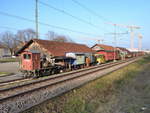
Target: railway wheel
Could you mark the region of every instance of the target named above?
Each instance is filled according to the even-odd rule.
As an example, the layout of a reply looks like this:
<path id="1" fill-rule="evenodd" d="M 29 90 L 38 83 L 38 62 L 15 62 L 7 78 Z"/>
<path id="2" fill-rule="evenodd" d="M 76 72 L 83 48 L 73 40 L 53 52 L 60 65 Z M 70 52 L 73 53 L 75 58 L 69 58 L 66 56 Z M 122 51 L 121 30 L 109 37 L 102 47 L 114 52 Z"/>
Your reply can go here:
<path id="1" fill-rule="evenodd" d="M 23 74 L 24 79 L 25 78 L 27 78 L 27 73 L 25 71 Z"/>
<path id="2" fill-rule="evenodd" d="M 36 78 L 40 77 L 40 71 L 39 70 L 35 70 L 33 73 L 33 77 Z"/>
<path id="3" fill-rule="evenodd" d="M 51 71 L 52 76 L 54 73 L 55 75 L 55 70 L 54 69 L 52 70 Z"/>
<path id="4" fill-rule="evenodd" d="M 61 73 L 65 72 L 61 69 L 60 72 Z"/>

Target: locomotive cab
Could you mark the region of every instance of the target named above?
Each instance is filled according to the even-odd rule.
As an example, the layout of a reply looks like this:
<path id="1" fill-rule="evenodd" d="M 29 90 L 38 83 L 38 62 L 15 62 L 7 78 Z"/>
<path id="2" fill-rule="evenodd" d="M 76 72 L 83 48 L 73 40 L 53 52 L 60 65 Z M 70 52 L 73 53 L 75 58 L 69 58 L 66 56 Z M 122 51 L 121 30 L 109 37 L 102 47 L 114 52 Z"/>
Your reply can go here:
<path id="1" fill-rule="evenodd" d="M 35 51 L 26 51 L 22 53 L 21 56 L 21 71 L 27 72 L 31 72 L 32 70 L 32 72 L 37 70 L 40 69 L 40 53 Z"/>

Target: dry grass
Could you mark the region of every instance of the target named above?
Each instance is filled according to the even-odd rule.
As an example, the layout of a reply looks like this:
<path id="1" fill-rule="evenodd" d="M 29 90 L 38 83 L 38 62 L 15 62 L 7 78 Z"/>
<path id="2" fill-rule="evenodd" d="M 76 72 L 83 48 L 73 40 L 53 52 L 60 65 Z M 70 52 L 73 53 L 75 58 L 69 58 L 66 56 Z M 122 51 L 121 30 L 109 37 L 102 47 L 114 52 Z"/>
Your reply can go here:
<path id="1" fill-rule="evenodd" d="M 2 58 L 1 60 L 0 58 L 0 63 L 1 63 L 14 62 L 19 62 L 19 58 Z"/>

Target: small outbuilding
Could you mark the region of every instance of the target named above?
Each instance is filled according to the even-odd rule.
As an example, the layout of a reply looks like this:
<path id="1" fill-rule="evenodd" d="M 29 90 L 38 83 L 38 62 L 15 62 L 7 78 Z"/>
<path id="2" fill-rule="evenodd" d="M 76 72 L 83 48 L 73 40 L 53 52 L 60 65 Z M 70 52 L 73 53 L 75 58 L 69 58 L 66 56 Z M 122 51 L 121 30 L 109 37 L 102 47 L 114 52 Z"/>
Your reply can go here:
<path id="1" fill-rule="evenodd" d="M 95 50 L 97 54 L 99 54 L 104 55 L 105 61 L 107 61 L 119 59 L 119 54 L 117 48 L 114 48 L 114 47 L 102 44 L 95 44 L 92 48 L 92 50 Z"/>

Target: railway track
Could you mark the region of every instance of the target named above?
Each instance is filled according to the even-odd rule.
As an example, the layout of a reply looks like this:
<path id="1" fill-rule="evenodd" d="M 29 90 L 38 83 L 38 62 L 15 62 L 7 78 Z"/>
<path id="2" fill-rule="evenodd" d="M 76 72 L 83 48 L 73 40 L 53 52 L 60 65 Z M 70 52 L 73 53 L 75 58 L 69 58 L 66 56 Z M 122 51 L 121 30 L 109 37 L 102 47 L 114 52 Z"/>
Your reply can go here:
<path id="1" fill-rule="evenodd" d="M 31 78 L 18 78 L 16 79 L 7 80 L 3 81 L 0 81 L 0 90 L 4 87 L 11 85 L 14 85 L 15 83 L 20 83 L 22 86 L 21 82 L 28 82 L 29 84 L 31 83 L 37 81 Z M 69 72 L 66 72 L 60 75 L 63 76 L 65 73 L 65 75 L 72 74 L 79 72 L 80 72 L 90 69 L 94 68 L 101 67 L 108 65 L 115 64 L 112 62 L 104 64 L 103 64 L 96 66 L 94 66 L 90 67 L 77 70 Z M 57 74 L 54 75 L 49 75 L 51 76 L 50 79 L 52 79 L 54 77 L 54 78 L 58 76 L 55 76 Z M 29 83 L 28 81 L 28 80 L 32 80 L 34 81 L 32 81 Z M 14 75 L 10 75 L 8 76 L 12 76 Z M 20 84 L 16 84 L 18 85 Z M 19 86 L 15 86 L 17 87 Z"/>
<path id="2" fill-rule="evenodd" d="M 73 80 L 88 76 L 89 75 L 97 72 L 103 70 L 107 69 L 112 68 L 115 66 L 124 64 L 125 63 L 126 63 L 137 60 L 137 57 L 136 59 L 134 58 L 126 60 L 125 61 L 121 61 L 113 63 L 105 64 L 97 66 L 89 67 L 91 68 L 86 68 L 76 71 L 74 71 L 66 73 L 50 76 L 46 78 L 42 78 L 37 80 L 30 81 L 30 82 L 7 88 L 0 88 L 0 104 L 4 104 L 6 101 L 6 103 L 12 100 L 14 101 L 16 97 L 16 99 L 28 94 L 31 93 L 41 90 L 46 89 L 48 87 L 52 87 L 52 88 L 60 84 L 62 84 L 69 81 L 73 81 Z"/>
<path id="3" fill-rule="evenodd" d="M 12 86 L 14 84 L 18 84 L 22 82 L 26 82 L 27 81 L 32 80 L 32 78 L 20 78 L 16 79 L 7 81 L 4 81 L 0 82 L 0 90 L 2 87 L 6 87 L 11 85 Z"/>
<path id="4" fill-rule="evenodd" d="M 21 80 L 19 81 L 26 79 L 20 74 L 11 74 L 4 76 L 0 76 L 0 85 L 4 84 L 7 83 L 5 84 L 11 83 L 17 81 Z"/>
<path id="5" fill-rule="evenodd" d="M 66 78 L 66 76 L 70 76 L 70 74 L 74 74 L 79 73 L 82 75 L 82 73 L 80 73 L 88 70 L 93 71 L 90 69 L 94 69 L 94 70 L 98 68 L 99 70 L 99 68 L 103 69 L 107 68 L 108 64 L 110 68 L 111 66 L 122 63 L 122 61 L 118 61 L 120 62 L 110 63 L 100 65 L 87 68 L 77 70 L 61 74 L 53 75 L 49 76 L 48 78 L 34 79 L 31 81 L 30 82 L 26 81 L 26 83 L 21 84 L 17 84 L 17 86 L 14 86 L 16 85 L 6 88 L 4 86 L 4 88 L 1 86 L 9 85 L 10 83 L 21 82 L 25 80 L 30 80 L 28 79 L 22 78 L 15 80 L 9 81 L 11 82 L 7 81 L 9 82 L 5 82 L 1 84 L 0 83 L 1 89 L 0 87 L 0 92 L 2 92 L 15 89 L 18 88 L 19 88 L 31 85 L 36 84 L 43 82 L 45 82 L 49 80 L 56 79 L 57 77 L 57 79 L 61 78 L 65 76 Z"/>
<path id="6" fill-rule="evenodd" d="M 1 88 L 6 85 L 11 85 L 15 83 L 23 82 L 28 80 L 32 80 L 32 77 L 25 78 L 23 77 L 21 78 L 17 78 L 8 80 L 0 81 L 0 86 Z M 77 72 L 79 72 L 83 71 L 87 69 L 91 69 L 97 67 L 101 67 L 107 65 L 114 64 L 112 62 L 110 63 L 102 64 L 98 66 L 94 66 L 89 68 L 79 69 L 79 71 L 78 71 L 76 69 L 75 74 Z M 16 75 L 12 74 L 14 75 L 10 74 L 12 75 L 9 75 L 1 77 L 0 78 L 5 78 L 11 76 L 11 77 Z M 56 76 L 54 75 L 49 75 L 52 76 Z M 74 72 L 75 71 L 71 72 L 72 73 L 74 73 Z M 67 73 L 66 71 L 65 73 Z M 69 73 L 68 72 L 68 74 L 69 74 Z M 18 85 L 18 84 L 17 83 L 17 85 Z"/>

